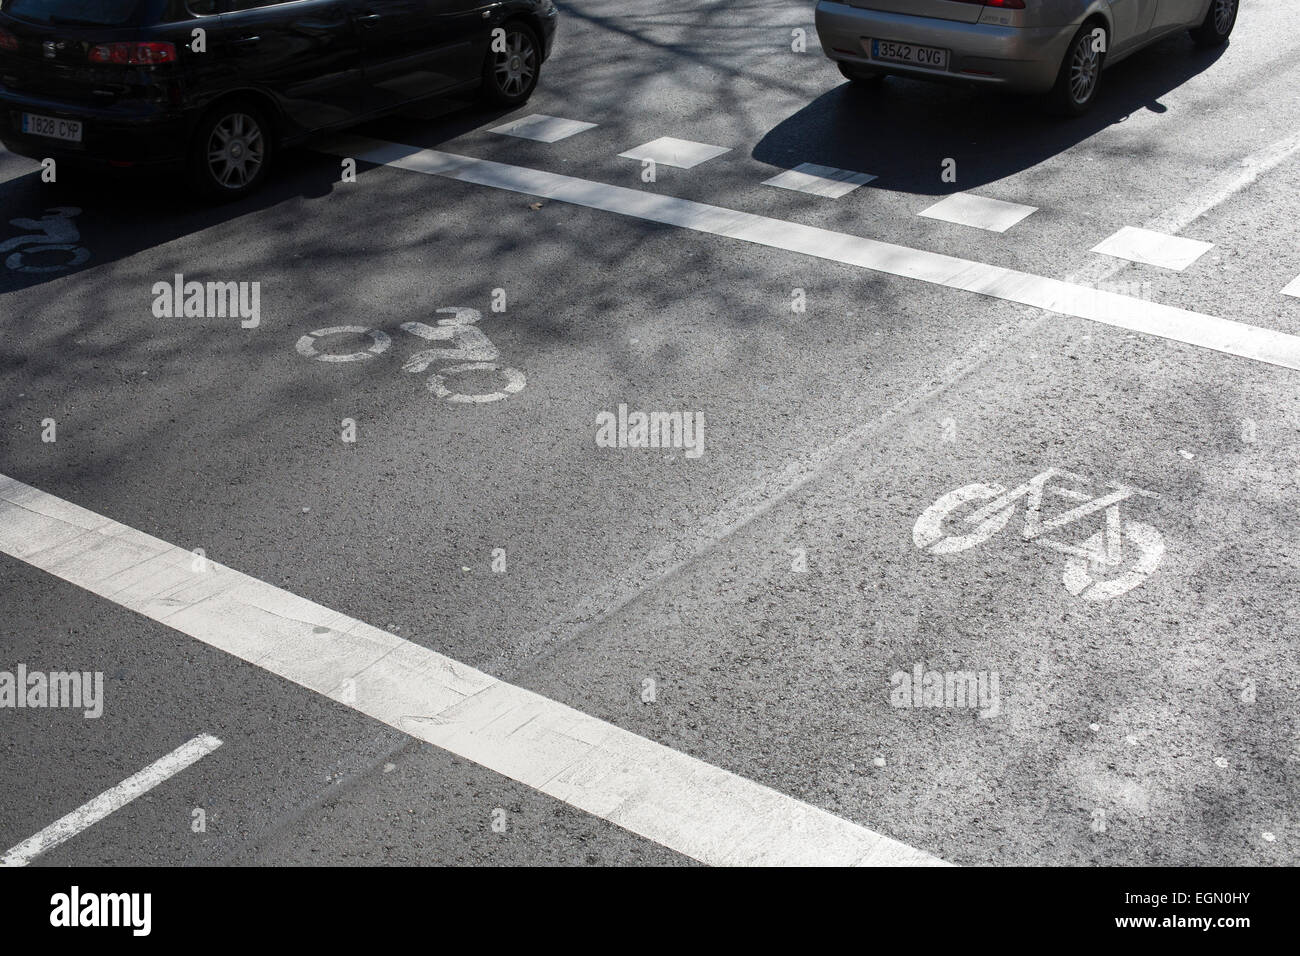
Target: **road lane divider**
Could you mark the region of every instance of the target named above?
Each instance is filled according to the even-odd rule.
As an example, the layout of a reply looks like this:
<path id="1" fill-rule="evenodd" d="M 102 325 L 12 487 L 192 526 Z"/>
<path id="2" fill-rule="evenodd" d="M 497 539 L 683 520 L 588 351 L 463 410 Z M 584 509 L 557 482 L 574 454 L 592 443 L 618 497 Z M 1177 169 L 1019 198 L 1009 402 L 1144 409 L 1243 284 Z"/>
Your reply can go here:
<path id="1" fill-rule="evenodd" d="M 336 702 L 692 858 L 714 865 L 945 865 L 938 858 L 777 791 L 472 668 L 429 649 L 205 558 L 201 562 L 190 552 L 0 474 L 0 551 Z"/>

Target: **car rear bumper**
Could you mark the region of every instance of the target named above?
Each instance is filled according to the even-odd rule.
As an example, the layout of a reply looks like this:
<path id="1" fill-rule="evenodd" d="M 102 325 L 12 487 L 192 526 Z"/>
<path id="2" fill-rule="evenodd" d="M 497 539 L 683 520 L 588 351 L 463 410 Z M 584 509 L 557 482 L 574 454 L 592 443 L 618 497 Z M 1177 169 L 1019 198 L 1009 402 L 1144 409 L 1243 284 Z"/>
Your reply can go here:
<path id="1" fill-rule="evenodd" d="M 10 152 L 36 159 L 52 158 L 91 163 L 145 165 L 165 165 L 183 161 L 189 125 L 184 111 L 170 111 L 145 103 L 125 103 L 103 108 L 67 103 L 0 87 L 0 140 Z M 20 116 L 24 112 L 79 121 L 83 124 L 82 142 L 76 143 L 22 133 Z"/>
<path id="2" fill-rule="evenodd" d="M 1041 28 L 1015 27 L 984 23 L 969 23 L 861 9 L 847 4 L 819 0 L 814 21 L 825 56 L 833 60 L 886 73 L 923 79 L 993 86 L 1024 92 L 1045 92 L 1053 86 L 1066 50 L 1079 25 Z M 949 64 L 946 70 L 878 61 L 871 58 L 870 39 L 883 39 L 950 50 Z"/>

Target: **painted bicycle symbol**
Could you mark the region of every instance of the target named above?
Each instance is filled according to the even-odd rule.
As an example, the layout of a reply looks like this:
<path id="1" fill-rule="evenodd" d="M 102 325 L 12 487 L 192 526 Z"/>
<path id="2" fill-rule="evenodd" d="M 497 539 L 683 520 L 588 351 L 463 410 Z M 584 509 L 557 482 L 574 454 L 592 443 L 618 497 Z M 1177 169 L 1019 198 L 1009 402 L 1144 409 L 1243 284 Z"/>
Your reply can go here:
<path id="1" fill-rule="evenodd" d="M 498 401 L 523 390 L 526 384 L 524 372 L 498 364 L 499 350 L 477 326 L 482 317 L 478 310 L 462 307 L 448 307 L 436 310 L 438 314 L 451 314 L 451 318 L 439 320 L 434 327 L 418 321 L 402 323 L 400 329 L 425 341 L 451 343 L 451 347 L 427 348 L 412 355 L 403 365 L 403 371 L 416 374 L 424 373 L 432 366 L 439 366 L 429 379 L 428 388 L 437 397 L 453 403 L 482 403 Z M 392 338 L 383 330 L 357 326 L 340 326 L 316 330 L 301 337 L 296 344 L 297 352 L 306 357 L 333 363 L 369 360 L 383 354 L 392 344 Z M 505 380 L 496 392 L 468 393 L 455 390 L 449 383 L 462 374 L 475 373 L 492 373 Z M 363 350 L 342 354 L 323 352 L 318 346 L 323 339 L 345 334 L 368 337 L 372 342 Z"/>
<path id="2" fill-rule="evenodd" d="M 81 238 L 73 219 L 82 212 L 77 207 L 56 207 L 48 210 L 40 220 L 21 218 L 10 220 L 10 225 L 25 229 L 39 230 L 41 232 L 17 236 L 0 243 L 0 254 L 9 253 L 4 263 L 11 270 L 28 273 L 53 273 L 82 265 L 91 258 L 89 250 L 76 244 Z M 65 263 L 44 266 L 32 264 L 27 257 L 35 253 L 63 252 L 67 254 Z"/>
<path id="3" fill-rule="evenodd" d="M 1157 494 L 1113 481 L 1108 486 L 1115 490 L 1095 498 L 1076 488 L 1050 483 L 1059 478 L 1083 485 L 1091 484 L 1087 478 L 1053 467 L 1009 491 L 1000 484 L 971 483 L 942 496 L 919 517 L 912 532 L 915 546 L 934 555 L 953 555 L 985 543 L 1009 523 L 1021 498 L 1026 498 L 1026 514 L 1022 539 L 1070 556 L 1063 574 L 1063 583 L 1070 594 L 1101 602 L 1123 594 L 1142 584 L 1156 569 L 1166 551 L 1161 533 L 1151 525 L 1122 518 L 1120 504 L 1134 497 L 1159 498 Z M 1098 512 L 1104 512 L 1105 528 L 1082 541 L 1073 543 L 1052 537 L 1053 533 Z M 1075 507 L 1046 520 L 1042 515 L 1044 492 L 1075 503 Z"/>

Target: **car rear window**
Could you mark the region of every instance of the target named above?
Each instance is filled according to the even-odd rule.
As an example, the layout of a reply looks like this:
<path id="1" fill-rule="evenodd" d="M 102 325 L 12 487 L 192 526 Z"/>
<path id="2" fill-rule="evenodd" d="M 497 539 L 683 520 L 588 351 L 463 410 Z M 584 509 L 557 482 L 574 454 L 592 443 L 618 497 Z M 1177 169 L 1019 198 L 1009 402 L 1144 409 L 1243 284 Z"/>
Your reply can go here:
<path id="1" fill-rule="evenodd" d="M 127 24 L 130 20 L 141 0 L 0 0 L 0 9 L 11 15 L 36 22 L 58 24 L 83 24 L 99 26 Z"/>

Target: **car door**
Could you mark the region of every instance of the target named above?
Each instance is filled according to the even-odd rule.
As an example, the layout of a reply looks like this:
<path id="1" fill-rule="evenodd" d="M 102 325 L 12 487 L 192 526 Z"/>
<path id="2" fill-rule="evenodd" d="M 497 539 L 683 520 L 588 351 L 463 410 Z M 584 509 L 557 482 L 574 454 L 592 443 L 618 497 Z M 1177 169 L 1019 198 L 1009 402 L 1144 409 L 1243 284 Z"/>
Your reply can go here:
<path id="1" fill-rule="evenodd" d="M 227 0 L 214 34 L 208 38 L 209 49 L 226 88 L 258 87 L 273 94 L 288 119 L 304 129 L 319 129 L 348 122 L 362 113 L 361 45 L 353 19 L 353 0 Z"/>
<path id="2" fill-rule="evenodd" d="M 1166 33 L 1193 24 L 1198 24 L 1203 19 L 1208 6 L 1207 0 L 1157 0 L 1157 7 L 1152 34 Z"/>
<path id="3" fill-rule="evenodd" d="M 384 110 L 439 93 L 465 83 L 469 76 L 477 75 L 480 64 L 474 62 L 475 39 L 483 21 L 483 10 L 490 6 L 480 0 L 357 0 L 356 20 L 362 48 L 366 108 L 368 112 Z"/>
<path id="4" fill-rule="evenodd" d="M 1157 5 L 1157 0 L 1109 0 L 1114 24 L 1110 45 L 1112 53 L 1122 53 L 1138 45 L 1145 40 L 1151 30 Z"/>

